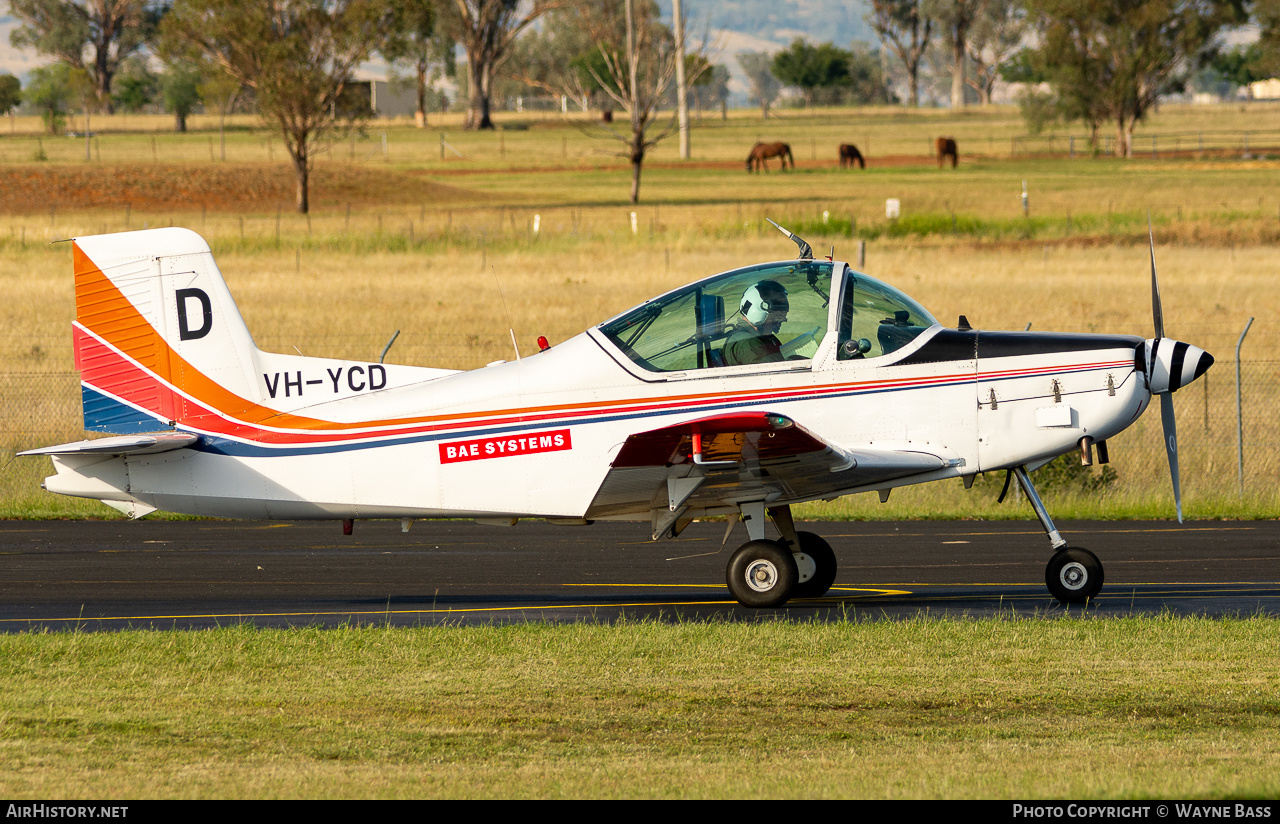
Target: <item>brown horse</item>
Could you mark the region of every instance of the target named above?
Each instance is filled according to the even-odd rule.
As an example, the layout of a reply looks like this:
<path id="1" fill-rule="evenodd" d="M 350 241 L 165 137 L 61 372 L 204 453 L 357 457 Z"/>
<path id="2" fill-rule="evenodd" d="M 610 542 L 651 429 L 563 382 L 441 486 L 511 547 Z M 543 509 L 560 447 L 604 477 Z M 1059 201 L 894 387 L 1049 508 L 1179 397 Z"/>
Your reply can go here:
<path id="1" fill-rule="evenodd" d="M 795 164 L 789 144 L 781 142 L 769 143 L 756 142 L 746 160 L 746 171 L 753 172 L 753 167 L 767 172 L 766 159 L 776 157 L 781 160 L 781 168 L 785 171 L 789 159 L 794 170 Z"/>
<path id="2" fill-rule="evenodd" d="M 839 149 L 839 160 L 840 168 L 852 167 L 856 163 L 859 168 L 865 169 L 866 166 L 864 158 L 855 145 L 851 144 L 840 144 Z"/>
<path id="3" fill-rule="evenodd" d="M 937 162 L 939 169 L 943 167 L 945 159 L 950 158 L 951 168 L 956 168 L 958 161 L 958 156 L 956 143 L 954 139 L 947 137 L 939 137 L 936 141 Z"/>

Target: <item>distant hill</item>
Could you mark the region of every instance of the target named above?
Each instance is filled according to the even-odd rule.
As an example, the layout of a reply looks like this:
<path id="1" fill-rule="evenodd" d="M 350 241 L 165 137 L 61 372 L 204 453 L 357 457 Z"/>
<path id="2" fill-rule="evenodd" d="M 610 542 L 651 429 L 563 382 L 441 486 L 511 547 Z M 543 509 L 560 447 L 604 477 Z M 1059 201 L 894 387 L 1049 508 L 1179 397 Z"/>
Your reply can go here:
<path id="1" fill-rule="evenodd" d="M 854 39 L 878 44 L 875 34 L 863 19 L 870 9 L 866 0 L 683 0 L 683 9 L 692 31 L 700 31 L 709 21 L 711 28 L 741 35 L 744 43 L 766 41 L 778 47 L 784 47 L 797 37 L 803 37 L 814 43 L 831 42 L 846 49 Z M 671 0 L 658 0 L 664 19 L 671 19 Z M 750 50 L 766 50 L 759 47 Z"/>

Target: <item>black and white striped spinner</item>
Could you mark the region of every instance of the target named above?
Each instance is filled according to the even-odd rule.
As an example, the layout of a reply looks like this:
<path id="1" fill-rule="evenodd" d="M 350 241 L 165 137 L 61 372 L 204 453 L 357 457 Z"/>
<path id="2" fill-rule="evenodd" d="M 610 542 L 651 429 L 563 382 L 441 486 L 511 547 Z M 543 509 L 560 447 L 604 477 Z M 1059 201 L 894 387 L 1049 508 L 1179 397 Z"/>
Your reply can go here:
<path id="1" fill-rule="evenodd" d="M 1173 392 L 1197 379 L 1207 371 L 1214 361 L 1213 356 L 1196 346 L 1169 338 L 1156 338 L 1145 341 L 1145 360 L 1149 391 L 1153 394 Z"/>

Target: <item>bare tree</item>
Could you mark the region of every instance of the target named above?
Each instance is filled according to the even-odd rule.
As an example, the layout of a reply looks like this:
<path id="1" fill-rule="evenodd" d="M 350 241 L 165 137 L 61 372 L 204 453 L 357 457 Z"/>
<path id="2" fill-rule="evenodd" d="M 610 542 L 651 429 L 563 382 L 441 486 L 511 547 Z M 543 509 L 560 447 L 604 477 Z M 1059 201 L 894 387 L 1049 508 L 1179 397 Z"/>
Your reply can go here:
<path id="1" fill-rule="evenodd" d="M 674 39 L 669 29 L 659 22 L 657 6 L 652 0 L 624 0 L 625 39 L 620 48 L 606 39 L 603 31 L 598 46 L 604 71 L 592 70 L 604 92 L 629 114 L 630 135 L 609 131 L 627 145 L 626 154 L 632 166 L 631 204 L 638 202 L 642 166 L 647 151 L 676 130 L 675 118 L 656 134 L 651 131 L 657 117 L 657 109 L 674 77 L 677 63 Z M 705 66 L 710 64 L 703 60 L 698 62 Z M 701 55 L 705 48 L 695 52 Z"/>
<path id="2" fill-rule="evenodd" d="M 977 17 L 970 29 L 966 49 L 974 70 L 974 76 L 966 81 L 978 92 L 981 105 L 990 105 L 994 86 L 999 77 L 1000 68 L 1012 58 L 1022 48 L 1029 26 L 1024 5 L 1020 0 L 988 0 L 983 12 Z"/>
<path id="3" fill-rule="evenodd" d="M 746 75 L 751 91 L 751 95 L 760 105 L 763 119 L 768 119 L 770 107 L 779 94 L 782 84 L 771 72 L 772 56 L 762 52 L 744 52 L 737 55 L 737 60 Z"/>
<path id="4" fill-rule="evenodd" d="M 564 6 L 549 13 L 538 28 L 528 32 L 514 43 L 504 72 L 522 83 L 568 99 L 583 111 L 587 111 L 600 87 L 587 67 L 592 62 L 598 62 L 596 39 L 604 25 L 605 9 L 601 4 L 585 3 Z M 621 43 L 624 34 L 618 14 L 617 35 L 608 39 Z"/>
<path id="5" fill-rule="evenodd" d="M 872 11 L 867 20 L 885 46 L 896 54 L 902 63 L 908 79 L 910 106 L 919 107 L 919 74 L 924 55 L 929 46 L 932 33 L 933 21 L 923 8 L 924 0 L 871 0 Z"/>
<path id="6" fill-rule="evenodd" d="M 988 0 L 930 0 L 930 13 L 946 31 L 945 38 L 951 49 L 951 108 L 957 110 L 965 106 L 965 101 L 967 42 L 970 29 L 983 10 Z"/>
<path id="7" fill-rule="evenodd" d="M 449 33 L 461 44 L 467 55 L 468 87 L 469 100 L 465 126 L 468 130 L 494 128 L 491 118 L 491 97 L 495 74 L 510 55 L 512 46 L 518 36 L 539 17 L 562 4 L 560 0 L 458 0 L 453 0 L 451 15 L 446 22 Z"/>

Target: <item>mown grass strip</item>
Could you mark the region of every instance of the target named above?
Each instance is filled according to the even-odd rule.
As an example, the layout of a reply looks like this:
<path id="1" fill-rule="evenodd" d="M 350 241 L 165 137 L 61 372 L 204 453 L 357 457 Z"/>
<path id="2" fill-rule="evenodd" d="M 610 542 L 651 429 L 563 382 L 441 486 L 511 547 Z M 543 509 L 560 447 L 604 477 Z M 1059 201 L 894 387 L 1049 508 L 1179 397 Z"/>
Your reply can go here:
<path id="1" fill-rule="evenodd" d="M 0 791 L 11 797 L 697 797 L 1274 798 L 1280 790 L 1280 655 L 1276 619 L 1260 617 L 1214 620 L 1165 616 L 1096 620 L 1080 614 L 1054 619 L 864 621 L 856 616 L 831 624 L 689 622 L 278 631 L 236 627 L 216 631 L 19 634 L 0 637 Z"/>

